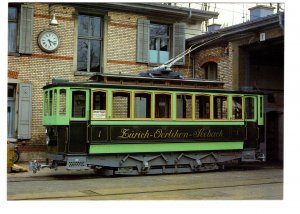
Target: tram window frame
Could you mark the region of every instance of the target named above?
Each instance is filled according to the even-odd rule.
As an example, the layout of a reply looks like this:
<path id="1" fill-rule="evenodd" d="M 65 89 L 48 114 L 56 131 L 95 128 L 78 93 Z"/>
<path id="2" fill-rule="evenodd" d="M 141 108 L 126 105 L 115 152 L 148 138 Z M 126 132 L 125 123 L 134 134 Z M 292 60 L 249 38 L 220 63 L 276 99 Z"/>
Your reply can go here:
<path id="1" fill-rule="evenodd" d="M 168 120 L 170 120 L 172 117 L 172 94 L 168 93 L 155 93 L 154 98 L 154 103 L 155 119 Z M 169 97 L 166 103 L 166 106 L 164 106 L 165 111 L 164 116 L 160 116 L 160 111 L 159 104 L 158 100 L 159 96 L 163 96 L 161 97 L 163 98 L 167 96 Z M 163 107 L 162 105 L 161 107 Z"/>
<path id="2" fill-rule="evenodd" d="M 49 98 L 48 96 L 49 100 L 48 98 L 49 102 L 48 106 L 49 108 L 49 113 L 48 111 L 49 115 L 49 116 L 53 116 L 53 90 L 49 90 Z"/>
<path id="3" fill-rule="evenodd" d="M 86 110 L 87 106 L 87 101 L 88 97 L 87 95 L 87 91 L 81 90 L 76 90 L 72 91 L 72 106 L 71 117 L 75 119 L 86 118 L 87 114 Z M 79 114 L 77 115 L 74 114 L 78 111 L 75 112 L 75 107 L 78 108 L 81 108 L 81 110 L 79 109 Z M 79 99 L 75 99 L 75 95 L 77 96 L 84 96 L 84 100 L 81 100 L 82 97 Z M 83 93 L 81 94 L 77 94 L 77 95 L 74 93 Z M 85 103 L 84 104 L 84 105 L 81 104 Z M 80 113 L 81 112 L 81 115 Z"/>
<path id="4" fill-rule="evenodd" d="M 243 120 L 244 116 L 244 106 L 243 97 L 241 96 L 232 96 L 232 102 L 231 106 L 232 114 L 231 119 L 234 120 Z M 235 99 L 240 99 L 240 102 L 235 102 Z M 237 106 L 237 104 L 240 104 L 240 106 Z M 236 116 L 239 115 L 239 117 Z"/>
<path id="5" fill-rule="evenodd" d="M 91 92 L 91 119 L 94 120 L 98 120 L 107 119 L 108 111 L 106 110 L 108 110 L 107 106 L 108 102 L 108 96 L 107 91 L 103 90 L 95 90 Z M 96 97 L 97 93 L 100 93 L 100 101 L 99 99 L 100 105 L 96 107 L 96 100 L 95 95 Z M 98 107 L 99 107 L 99 109 L 95 109 Z M 104 97 L 101 96 L 105 95 L 104 96 Z M 102 103 L 103 101 L 104 103 L 104 104 Z"/>
<path id="6" fill-rule="evenodd" d="M 257 117 L 256 116 L 257 112 L 256 114 L 257 109 L 256 111 L 257 100 L 256 97 L 252 96 L 246 96 L 244 100 L 245 104 L 244 107 L 245 111 L 244 109 L 245 119 L 247 121 L 256 121 Z M 249 107 L 249 103 L 247 101 L 248 99 L 252 99 L 253 103 L 252 101 L 252 106 Z M 251 109 L 251 111 L 248 110 Z M 249 116 L 250 114 L 250 118 Z M 250 112 L 252 113 L 249 113 Z"/>
<path id="7" fill-rule="evenodd" d="M 117 90 L 112 92 L 112 119 L 130 119 L 131 117 L 132 108 L 131 107 L 131 94 L 133 94 L 129 91 L 121 91 Z M 118 103 L 120 104 L 120 100 L 119 102 L 115 102 L 115 95 L 118 94 L 125 94 L 128 96 L 124 96 L 123 97 L 127 97 L 127 102 L 126 107 L 127 105 L 126 111 L 122 112 L 122 108 L 118 108 L 118 109 L 120 112 L 118 113 L 116 111 L 115 106 L 120 106 L 115 104 Z M 120 118 L 118 115 L 115 114 L 125 114 L 128 116 L 124 117 L 122 115 Z"/>
<path id="8" fill-rule="evenodd" d="M 176 94 L 176 118 L 180 120 L 192 120 L 193 118 L 194 107 L 193 102 L 193 95 L 191 94 L 180 93 Z M 187 96 L 188 97 L 190 104 L 186 103 L 188 102 L 186 101 L 184 102 L 183 96 L 185 96 L 185 101 L 186 100 L 187 100 Z M 179 101 L 182 100 L 183 100 L 183 101 L 181 104 L 179 104 Z M 180 98 L 179 99 L 179 96 L 182 97 Z M 182 109 L 182 112 L 178 112 L 181 111 Z M 182 105 L 180 106 L 178 105 Z M 189 113 L 188 111 L 189 109 Z M 189 118 L 188 116 L 189 114 Z M 180 107 L 182 108 L 179 108 Z M 179 115 L 180 114 L 182 115 Z"/>
<path id="9" fill-rule="evenodd" d="M 228 110 L 229 103 L 228 102 L 228 96 L 226 95 L 214 95 L 213 98 L 213 119 L 216 120 L 228 120 L 229 113 Z M 222 99 L 221 102 L 219 105 L 217 98 L 218 99 L 219 99 L 221 98 Z M 226 102 L 225 107 L 223 103 L 223 102 Z M 227 98 L 224 101 L 222 98 Z M 226 107 L 225 108 L 225 109 L 222 108 Z M 222 111 L 219 111 L 220 110 Z"/>
<path id="10" fill-rule="evenodd" d="M 57 104 L 58 100 L 57 101 L 58 97 L 58 91 L 59 90 L 55 89 L 53 91 L 53 106 L 52 104 L 53 108 L 53 112 L 52 115 L 55 116 L 56 116 L 58 112 L 57 113 L 58 106 L 58 102 Z"/>
<path id="11" fill-rule="evenodd" d="M 211 118 L 211 105 L 212 107 L 211 100 L 211 95 L 197 95 L 199 94 L 195 95 L 195 120 L 210 120 Z M 200 115 L 200 111 L 199 109 L 200 105 L 198 105 L 197 107 L 197 99 L 198 97 L 207 98 L 208 100 L 208 102 L 203 103 L 205 104 L 209 103 L 209 106 L 204 106 L 206 107 L 202 109 L 205 109 L 205 112 L 202 111 Z M 201 117 L 199 116 L 204 115 Z M 203 116 L 205 115 L 206 117 Z M 200 104 L 200 100 L 199 103 Z M 208 109 L 208 113 L 207 111 Z M 198 117 L 196 116 L 198 115 Z M 198 114 L 197 113 L 198 111 Z"/>
<path id="12" fill-rule="evenodd" d="M 45 91 L 44 94 L 44 116 L 50 116 L 49 111 L 49 91 Z"/>
<path id="13" fill-rule="evenodd" d="M 152 107 L 151 109 L 152 103 L 152 93 L 146 92 L 135 92 L 134 95 L 134 118 L 139 120 L 143 119 L 144 120 L 148 120 L 152 118 Z M 145 117 L 139 116 L 140 113 L 136 112 L 138 111 L 136 110 L 141 108 L 141 106 L 137 107 L 137 98 L 140 97 L 144 97 L 142 96 L 136 96 L 138 95 L 147 95 L 143 98 L 147 99 L 145 101 L 145 108 L 147 109 L 143 109 Z"/>
<path id="14" fill-rule="evenodd" d="M 66 116 L 67 102 L 67 91 L 64 87 L 63 89 L 60 89 L 59 92 L 59 116 Z"/>

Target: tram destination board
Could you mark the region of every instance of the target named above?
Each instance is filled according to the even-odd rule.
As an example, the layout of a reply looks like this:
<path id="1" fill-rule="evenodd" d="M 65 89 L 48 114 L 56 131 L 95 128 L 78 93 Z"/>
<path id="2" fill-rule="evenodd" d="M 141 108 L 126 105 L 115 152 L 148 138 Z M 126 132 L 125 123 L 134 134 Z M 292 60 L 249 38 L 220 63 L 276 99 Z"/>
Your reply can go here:
<path id="1" fill-rule="evenodd" d="M 91 126 L 90 134 L 91 138 L 91 143 L 139 143 L 142 141 L 146 141 L 150 142 L 161 141 L 169 142 L 190 140 L 197 141 L 240 141 L 244 140 L 245 136 L 245 126 Z"/>

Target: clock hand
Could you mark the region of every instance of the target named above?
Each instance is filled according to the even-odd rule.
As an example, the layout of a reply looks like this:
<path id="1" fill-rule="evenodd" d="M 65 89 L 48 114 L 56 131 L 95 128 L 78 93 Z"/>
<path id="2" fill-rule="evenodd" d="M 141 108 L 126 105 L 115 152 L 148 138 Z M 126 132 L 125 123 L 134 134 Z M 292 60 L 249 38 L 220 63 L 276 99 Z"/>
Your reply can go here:
<path id="1" fill-rule="evenodd" d="M 48 38 L 48 42 L 51 47 L 51 45 L 52 41 L 49 39 Z"/>
<path id="2" fill-rule="evenodd" d="M 49 40 L 48 39 L 50 46 L 52 42 L 53 45 L 56 45 L 56 42 Z"/>

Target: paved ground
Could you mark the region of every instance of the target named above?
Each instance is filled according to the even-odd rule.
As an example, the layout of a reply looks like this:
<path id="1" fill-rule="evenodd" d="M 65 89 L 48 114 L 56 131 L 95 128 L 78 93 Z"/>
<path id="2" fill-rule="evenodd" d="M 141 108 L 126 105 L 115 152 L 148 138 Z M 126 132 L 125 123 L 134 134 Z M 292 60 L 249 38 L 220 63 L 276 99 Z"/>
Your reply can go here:
<path id="1" fill-rule="evenodd" d="M 68 171 L 61 168 L 56 171 L 44 169 L 36 174 L 31 172 L 11 173 L 7 175 L 7 199 L 10 200 L 77 200 L 178 200 L 263 200 L 274 199 L 279 200 L 283 199 L 283 168 L 279 165 L 248 165 L 240 167 L 232 167 L 224 171 L 220 171 L 185 174 L 145 176 L 115 177 L 105 177 L 94 174 L 92 170 L 82 171 Z"/>

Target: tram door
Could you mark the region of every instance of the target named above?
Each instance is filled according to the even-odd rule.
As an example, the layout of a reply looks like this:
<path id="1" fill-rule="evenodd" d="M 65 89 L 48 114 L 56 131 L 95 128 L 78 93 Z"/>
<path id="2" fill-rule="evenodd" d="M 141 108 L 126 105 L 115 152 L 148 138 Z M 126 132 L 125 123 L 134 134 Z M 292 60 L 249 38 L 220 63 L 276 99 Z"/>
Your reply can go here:
<path id="1" fill-rule="evenodd" d="M 87 90 L 78 89 L 78 90 L 73 89 L 72 91 L 71 89 L 71 109 L 72 107 L 71 113 L 71 117 L 69 131 L 68 153 L 76 153 L 80 154 L 88 152 L 87 151 L 88 130 L 89 107 L 89 91 Z"/>
<path id="2" fill-rule="evenodd" d="M 258 122 L 258 115 L 257 111 L 258 111 L 257 105 L 258 99 L 257 101 L 257 97 L 253 96 L 246 96 L 245 99 L 245 119 L 246 131 L 246 135 L 245 148 L 257 148 L 259 145 L 259 141 L 258 143 L 259 137 L 258 138 L 259 133 L 258 126 L 257 120 Z"/>

